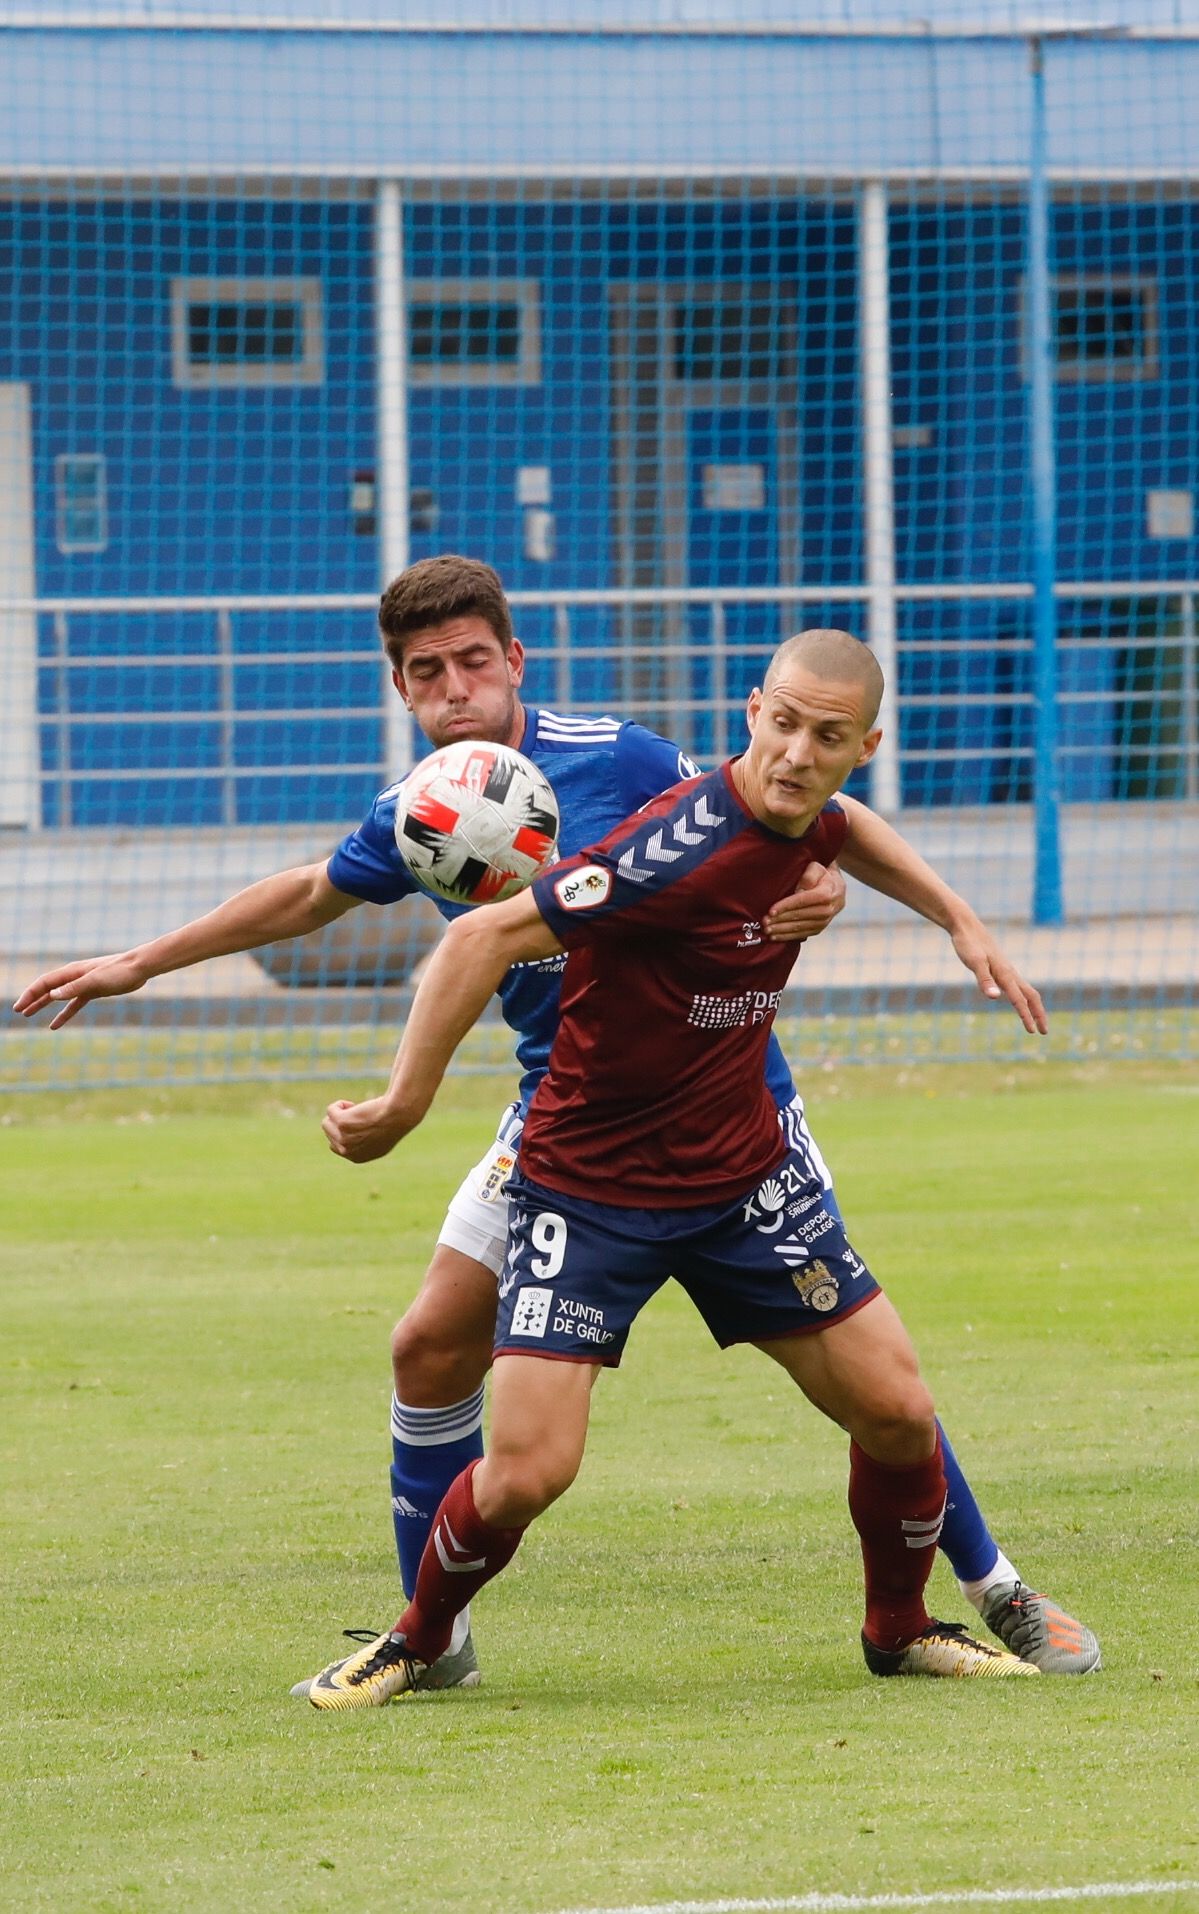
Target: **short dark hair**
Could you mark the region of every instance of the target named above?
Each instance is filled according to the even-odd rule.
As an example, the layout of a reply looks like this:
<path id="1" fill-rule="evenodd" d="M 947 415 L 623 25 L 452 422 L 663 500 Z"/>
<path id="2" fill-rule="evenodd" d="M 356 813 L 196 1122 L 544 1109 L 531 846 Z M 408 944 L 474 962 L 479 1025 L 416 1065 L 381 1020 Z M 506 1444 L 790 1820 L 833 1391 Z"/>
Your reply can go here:
<path id="1" fill-rule="evenodd" d="M 506 656 L 514 638 L 511 615 L 500 577 L 492 567 L 482 561 L 457 554 L 444 554 L 412 563 L 389 584 L 381 596 L 378 621 L 387 655 L 397 670 L 403 670 L 404 640 L 412 634 L 463 616 L 477 616 L 487 622 Z"/>

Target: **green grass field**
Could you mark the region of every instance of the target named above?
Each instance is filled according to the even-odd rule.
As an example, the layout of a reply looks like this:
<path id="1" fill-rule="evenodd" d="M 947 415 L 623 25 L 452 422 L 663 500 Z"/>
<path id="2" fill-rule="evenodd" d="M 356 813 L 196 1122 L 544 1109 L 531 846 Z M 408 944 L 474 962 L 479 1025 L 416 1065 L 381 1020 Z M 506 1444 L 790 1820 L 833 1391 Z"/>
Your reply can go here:
<path id="1" fill-rule="evenodd" d="M 664 1294 L 644 1315 L 621 1373 L 602 1380 L 583 1477 L 475 1608 L 485 1686 L 360 1716 L 318 1716 L 286 1690 L 338 1650 L 342 1625 L 384 1625 L 398 1608 L 386 1492 L 387 1330 L 417 1283 L 447 1195 L 488 1133 L 502 1091 L 493 1080 L 455 1083 L 424 1130 L 389 1162 L 357 1170 L 328 1156 L 316 1127 L 324 1089 L 151 1091 L 9 1100 L 0 1131 L 4 1699 L 0 1719 L 0 1904 L 5 1908 L 553 1911 L 740 1897 L 927 1895 L 1199 1880 L 1194 1503 L 1199 1087 L 1194 1069 L 1147 1061 L 1113 1065 L 844 1072 L 820 1078 L 812 1113 L 855 1238 L 909 1321 L 950 1431 L 1007 1552 L 1102 1635 L 1106 1667 L 1086 1682 L 875 1683 L 859 1658 L 859 1564 L 846 1510 L 844 1444 L 752 1350 L 719 1357 L 679 1294 Z M 1179 1885 L 1136 1904 L 1103 1894 L 1086 1907 L 1199 1908 L 1199 1892 Z M 945 1565 L 933 1577 L 934 1607 L 967 1618 Z"/>

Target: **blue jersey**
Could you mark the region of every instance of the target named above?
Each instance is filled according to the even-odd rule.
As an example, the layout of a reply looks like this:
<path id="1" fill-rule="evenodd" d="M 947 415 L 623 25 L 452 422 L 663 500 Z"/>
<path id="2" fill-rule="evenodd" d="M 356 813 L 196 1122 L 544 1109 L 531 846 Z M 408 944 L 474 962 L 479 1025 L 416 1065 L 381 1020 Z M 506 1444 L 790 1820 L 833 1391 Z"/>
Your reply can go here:
<path id="1" fill-rule="evenodd" d="M 529 706 L 519 749 L 543 770 L 556 794 L 560 811 L 559 853 L 564 859 L 587 847 L 675 783 L 697 774 L 697 767 L 672 743 L 636 723 L 600 716 L 568 715 Z M 394 827 L 398 782 L 380 793 L 365 821 L 338 846 L 328 864 L 328 879 L 339 891 L 382 906 L 422 892 L 397 849 Z M 565 955 L 512 966 L 499 987 L 503 1017 L 518 1036 L 516 1054 L 522 1069 L 520 1100 L 525 1107 L 545 1072 L 559 1021 L 559 998 Z M 773 1037 L 767 1061 L 767 1083 L 780 1109 L 796 1094 L 784 1057 Z M 433 898 L 443 917 L 453 918 L 469 907 Z"/>

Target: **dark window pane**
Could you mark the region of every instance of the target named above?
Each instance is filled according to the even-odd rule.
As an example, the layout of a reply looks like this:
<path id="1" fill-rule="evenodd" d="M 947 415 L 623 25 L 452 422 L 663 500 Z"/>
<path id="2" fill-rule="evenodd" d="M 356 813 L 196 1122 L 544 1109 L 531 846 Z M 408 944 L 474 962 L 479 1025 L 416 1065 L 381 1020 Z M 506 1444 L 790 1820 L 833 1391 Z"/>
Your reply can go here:
<path id="1" fill-rule="evenodd" d="M 93 454 L 62 455 L 56 463 L 56 483 L 58 499 L 57 536 L 60 550 L 102 550 L 108 543 L 105 462 L 103 455 Z"/>
<path id="2" fill-rule="evenodd" d="M 413 301 L 410 307 L 409 359 L 416 365 L 514 365 L 520 360 L 520 307 L 516 301 Z"/>
<path id="3" fill-rule="evenodd" d="M 779 310 L 771 301 L 730 301 L 689 303 L 676 309 L 674 320 L 674 375 L 679 380 L 716 381 L 742 381 L 783 376 L 783 356 Z"/>
<path id="4" fill-rule="evenodd" d="M 1141 364 L 1146 360 L 1146 290 L 1142 287 L 1059 287 L 1054 290 L 1055 343 L 1058 364 L 1110 363 Z"/>
<path id="5" fill-rule="evenodd" d="M 215 366 L 301 364 L 305 346 L 302 302 L 281 300 L 226 300 L 188 303 L 188 353 L 190 364 Z"/>

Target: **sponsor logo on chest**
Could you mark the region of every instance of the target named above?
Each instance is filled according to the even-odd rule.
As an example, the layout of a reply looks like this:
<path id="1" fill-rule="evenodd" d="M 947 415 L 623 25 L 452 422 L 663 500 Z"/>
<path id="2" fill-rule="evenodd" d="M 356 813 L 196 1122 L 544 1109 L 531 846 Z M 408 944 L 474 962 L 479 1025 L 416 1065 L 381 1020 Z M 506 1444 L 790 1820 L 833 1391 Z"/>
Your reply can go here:
<path id="1" fill-rule="evenodd" d="M 779 991 L 745 990 L 734 993 L 697 993 L 693 995 L 686 1023 L 698 1029 L 713 1031 L 726 1031 L 763 1024 L 773 1017 L 779 1006 L 783 992 Z"/>

